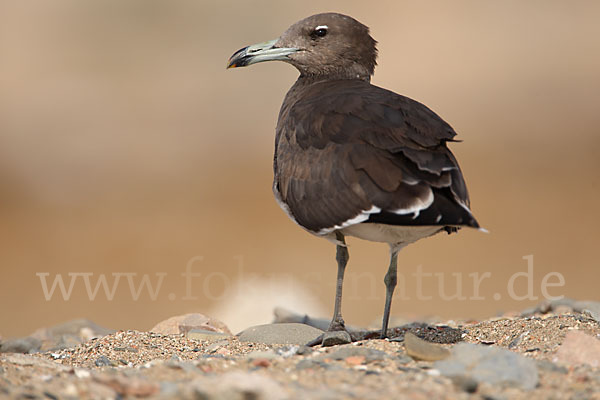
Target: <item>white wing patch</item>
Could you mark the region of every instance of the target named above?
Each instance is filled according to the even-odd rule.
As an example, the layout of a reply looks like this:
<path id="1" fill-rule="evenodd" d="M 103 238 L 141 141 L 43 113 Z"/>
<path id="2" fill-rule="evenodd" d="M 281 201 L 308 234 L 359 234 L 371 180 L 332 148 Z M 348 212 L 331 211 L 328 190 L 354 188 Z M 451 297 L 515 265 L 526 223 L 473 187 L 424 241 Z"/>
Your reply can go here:
<path id="1" fill-rule="evenodd" d="M 367 220 L 371 214 L 382 212 L 380 208 L 373 205 L 369 210 L 362 211 L 354 217 L 350 219 L 332 227 L 322 229 L 315 233 L 318 235 L 326 235 L 336 230 L 342 229 L 352 225 L 358 224 L 362 222 Z"/>

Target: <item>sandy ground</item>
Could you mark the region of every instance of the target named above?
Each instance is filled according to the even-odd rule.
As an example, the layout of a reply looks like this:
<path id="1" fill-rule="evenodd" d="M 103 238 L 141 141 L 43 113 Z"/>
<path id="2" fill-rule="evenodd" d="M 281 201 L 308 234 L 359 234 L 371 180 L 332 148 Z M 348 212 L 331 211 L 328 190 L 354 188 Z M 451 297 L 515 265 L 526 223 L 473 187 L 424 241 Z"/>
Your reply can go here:
<path id="1" fill-rule="evenodd" d="M 460 398 L 508 399 L 517 398 L 540 399 L 579 399 L 600 398 L 600 373 L 597 360 L 592 359 L 593 365 L 571 361 L 558 353 L 567 333 L 576 331 L 584 333 L 596 341 L 600 334 L 600 324 L 585 313 L 551 313 L 526 316 L 505 316 L 482 321 L 447 321 L 447 325 L 462 330 L 462 341 L 507 349 L 536 362 L 540 382 L 534 390 L 525 390 L 506 384 L 479 384 L 440 375 L 433 362 L 417 361 L 407 356 L 404 341 L 372 339 L 328 348 L 240 342 L 236 336 L 208 341 L 191 340 L 181 335 L 165 335 L 148 332 L 122 331 L 89 341 L 70 349 L 31 355 L 7 353 L 0 356 L 0 397 L 25 398 L 104 398 L 137 397 L 218 399 L 223 398 L 298 398 L 407 398 L 411 399 Z M 338 357 L 340 350 L 346 351 L 345 356 Z M 582 349 L 590 355 L 594 349 Z M 441 345 L 451 349 L 454 345 Z"/>

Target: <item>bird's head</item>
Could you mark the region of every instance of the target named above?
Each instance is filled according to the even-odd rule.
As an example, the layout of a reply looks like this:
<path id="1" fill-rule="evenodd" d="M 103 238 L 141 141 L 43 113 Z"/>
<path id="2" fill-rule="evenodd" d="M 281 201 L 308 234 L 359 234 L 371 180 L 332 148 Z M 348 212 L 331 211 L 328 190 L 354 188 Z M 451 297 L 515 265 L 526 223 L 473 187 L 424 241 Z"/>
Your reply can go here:
<path id="1" fill-rule="evenodd" d="M 330 78 L 369 80 L 375 68 L 377 55 L 376 42 L 370 35 L 368 27 L 348 16 L 335 13 L 325 13 L 311 16 L 292 25 L 277 39 L 243 48 L 233 54 L 228 63 L 228 68 L 241 67 L 246 66 L 260 62 L 278 60 L 287 62 L 295 66 L 303 76 L 326 76 Z"/>

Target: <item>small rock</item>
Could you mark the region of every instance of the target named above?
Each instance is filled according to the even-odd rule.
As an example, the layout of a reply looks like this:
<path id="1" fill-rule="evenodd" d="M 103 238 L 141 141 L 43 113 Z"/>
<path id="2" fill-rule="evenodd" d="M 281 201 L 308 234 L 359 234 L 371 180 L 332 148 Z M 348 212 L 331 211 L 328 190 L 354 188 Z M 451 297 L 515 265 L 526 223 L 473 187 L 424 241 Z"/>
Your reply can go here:
<path id="1" fill-rule="evenodd" d="M 251 361 L 253 360 L 260 359 L 272 360 L 281 357 L 272 351 L 254 351 L 247 354 L 246 358 Z"/>
<path id="2" fill-rule="evenodd" d="M 526 390 L 533 390 L 537 385 L 539 380 L 537 368 L 535 362 L 516 353 L 504 349 L 466 343 L 459 343 L 453 349 L 449 358 L 435 362 L 434 367 L 443 375 L 455 379 L 473 379 L 479 383 L 504 384 L 519 387 Z"/>
<path id="3" fill-rule="evenodd" d="M 588 335 L 583 332 L 574 330 L 567 333 L 566 337 L 556 354 L 555 360 L 572 366 L 586 364 L 595 367 L 600 366 L 600 340 Z"/>
<path id="4" fill-rule="evenodd" d="M 296 352 L 297 355 L 308 355 L 315 351 L 311 347 L 304 345 L 300 345 L 302 346 L 299 346 Z"/>
<path id="5" fill-rule="evenodd" d="M 516 348 L 529 333 L 529 331 L 527 331 L 522 333 L 515 338 L 509 343 L 508 348 L 511 349 Z"/>
<path id="6" fill-rule="evenodd" d="M 103 355 L 102 355 L 96 359 L 95 364 L 98 367 L 108 366 L 112 366 L 113 364 L 113 362 L 105 356 Z"/>
<path id="7" fill-rule="evenodd" d="M 225 333 L 220 332 L 216 332 L 202 329 L 191 329 L 186 335 L 188 339 L 211 342 L 221 340 L 232 336 Z"/>
<path id="8" fill-rule="evenodd" d="M 24 337 L 20 338 L 9 339 L 4 341 L 0 344 L 0 353 L 32 353 L 37 352 L 40 350 L 42 343 L 39 339 L 32 337 Z"/>
<path id="9" fill-rule="evenodd" d="M 432 361 L 436 361 L 444 359 L 450 356 L 450 351 L 447 349 L 435 344 L 426 341 L 419 338 L 411 332 L 406 332 L 404 342 L 407 354 L 415 360 Z"/>
<path id="10" fill-rule="evenodd" d="M 250 342 L 268 344 L 288 344 L 303 345 L 319 337 L 323 332 L 320 330 L 304 324 L 294 323 L 283 323 L 279 324 L 270 324 L 251 327 L 245 330 L 238 335 L 241 342 Z"/>
<path id="11" fill-rule="evenodd" d="M 149 331 L 162 334 L 185 334 L 194 329 L 223 333 L 227 335 L 232 335 L 232 334 L 228 327 L 222 322 L 216 319 L 197 313 L 190 313 L 169 318 L 158 323 Z"/>
<path id="12" fill-rule="evenodd" d="M 331 331 L 333 332 L 328 331 L 323 334 L 323 338 L 322 345 L 324 347 L 328 347 L 338 345 L 351 343 L 352 339 L 348 332 L 344 331 Z"/>

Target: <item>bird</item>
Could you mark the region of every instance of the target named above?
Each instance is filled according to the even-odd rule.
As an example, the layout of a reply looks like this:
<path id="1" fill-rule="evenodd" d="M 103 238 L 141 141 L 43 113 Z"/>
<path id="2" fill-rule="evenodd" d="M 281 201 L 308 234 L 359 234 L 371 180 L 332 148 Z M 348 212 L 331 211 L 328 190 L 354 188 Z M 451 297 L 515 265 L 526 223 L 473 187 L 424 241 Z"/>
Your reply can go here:
<path id="1" fill-rule="evenodd" d="M 287 93 L 280 110 L 275 135 L 273 192 L 276 200 L 285 213 L 297 224 L 313 235 L 327 239 L 336 245 L 337 277 L 333 316 L 328 331 L 346 330 L 341 310 L 343 279 L 349 256 L 346 240 L 347 235 L 369 241 L 388 243 L 390 250 L 390 260 L 384 280 L 386 294 L 380 337 L 387 338 L 393 293 L 397 282 L 397 253 L 407 245 L 442 232 L 453 233 L 464 227 L 482 229 L 470 210 L 470 200 L 460 166 L 447 144 L 455 141 L 456 131 L 433 111 L 421 103 L 370 83 L 378 57 L 377 42 L 371 37 L 369 28 L 352 17 L 337 13 L 320 13 L 293 23 L 278 39 L 245 47 L 234 53 L 228 61 L 227 68 L 245 67 L 262 62 L 278 60 L 293 65 L 299 72 L 299 77 Z"/>

